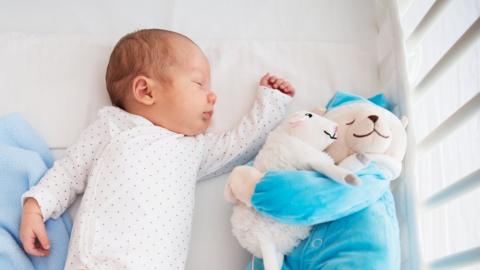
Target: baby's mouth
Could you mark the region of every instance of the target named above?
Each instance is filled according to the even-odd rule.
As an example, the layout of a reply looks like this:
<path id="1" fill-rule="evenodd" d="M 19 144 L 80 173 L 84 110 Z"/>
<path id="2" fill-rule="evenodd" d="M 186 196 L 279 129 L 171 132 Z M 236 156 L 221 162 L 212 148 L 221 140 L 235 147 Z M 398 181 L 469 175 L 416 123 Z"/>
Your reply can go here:
<path id="1" fill-rule="evenodd" d="M 213 114 L 213 109 L 212 111 L 204 112 L 203 113 L 203 118 L 207 119 L 207 120 L 211 118 Z"/>

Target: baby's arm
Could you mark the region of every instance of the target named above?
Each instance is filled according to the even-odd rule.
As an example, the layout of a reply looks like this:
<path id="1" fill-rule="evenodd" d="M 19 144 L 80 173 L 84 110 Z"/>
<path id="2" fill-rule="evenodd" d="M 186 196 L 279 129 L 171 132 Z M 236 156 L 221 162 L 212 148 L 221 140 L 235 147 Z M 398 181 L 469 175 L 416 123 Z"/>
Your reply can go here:
<path id="1" fill-rule="evenodd" d="M 290 95 L 294 96 L 294 90 L 289 83 L 268 74 L 262 78 L 258 91 L 257 98 L 253 107 L 249 113 L 244 117 L 236 128 L 222 133 L 209 133 L 195 136 L 201 147 L 203 154 L 198 174 L 198 179 L 203 179 L 225 173 L 232 169 L 233 167 L 247 162 L 256 154 L 264 142 L 267 135 L 284 117 L 286 113 L 288 104 L 291 100 Z"/>
<path id="2" fill-rule="evenodd" d="M 82 134 L 78 142 L 67 149 L 65 157 L 56 161 L 51 169 L 49 169 L 39 182 L 22 195 L 21 202 L 23 206 L 27 198 L 34 198 L 40 208 L 44 222 L 51 217 L 58 218 L 71 204 L 79 194 L 83 193 L 90 167 L 95 157 L 99 146 L 101 146 L 103 137 L 107 135 L 107 126 L 102 119 L 98 119 L 87 128 Z"/>
<path id="3" fill-rule="evenodd" d="M 50 244 L 41 212 L 40 208 L 36 200 L 32 198 L 26 198 L 25 202 L 23 206 L 23 210 L 19 234 L 23 247 L 28 254 L 35 256 L 48 256 L 50 253 Z"/>
<path id="4" fill-rule="evenodd" d="M 107 135 L 106 125 L 103 121 L 99 119 L 91 125 L 83 132 L 79 141 L 74 145 L 68 148 L 65 157 L 55 162 L 53 166 L 42 178 L 39 182 L 28 191 L 22 195 L 21 202 L 23 209 L 20 230 L 20 238 L 24 248 L 27 253 L 34 256 L 48 256 L 50 253 L 50 244 L 45 227 L 44 222 L 51 217 L 57 218 L 69 207 L 79 193 L 82 193 L 85 187 L 88 172 L 98 148 L 101 145 L 103 136 Z"/>

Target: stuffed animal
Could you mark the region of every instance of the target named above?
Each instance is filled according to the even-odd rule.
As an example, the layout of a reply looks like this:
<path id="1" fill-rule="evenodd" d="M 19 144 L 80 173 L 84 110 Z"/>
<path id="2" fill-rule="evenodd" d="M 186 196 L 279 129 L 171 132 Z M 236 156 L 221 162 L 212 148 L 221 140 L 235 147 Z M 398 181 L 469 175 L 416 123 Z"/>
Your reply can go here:
<path id="1" fill-rule="evenodd" d="M 405 129 L 408 123 L 408 119 L 404 116 L 399 119 L 393 113 L 388 110 L 390 106 L 382 93 L 367 100 L 358 96 L 340 92 L 327 104 L 326 111 L 324 116 L 338 124 L 338 140 L 327 148 L 327 152 L 332 156 L 336 163 L 344 164 L 349 163 L 349 167 L 355 166 L 356 159 L 351 156 L 356 153 L 362 153 L 370 160 L 375 162 L 391 181 L 400 175 L 402 166 L 402 161 L 405 154 L 407 142 L 407 135 Z M 357 168 L 363 167 L 364 163 L 360 163 Z M 323 112 L 324 108 L 319 110 Z"/>
<path id="2" fill-rule="evenodd" d="M 240 177 L 232 177 L 229 183 L 230 195 L 248 205 L 252 205 L 259 213 L 284 223 L 292 224 L 315 225 L 316 229 L 296 248 L 284 259 L 287 264 L 293 265 L 297 262 L 307 268 L 327 264 L 339 267 L 351 265 L 375 265 L 374 269 L 399 269 L 399 251 L 398 226 L 394 212 L 394 203 L 386 181 L 371 181 L 357 189 L 349 189 L 331 185 L 320 176 L 304 173 L 300 173 L 295 176 L 283 176 L 281 171 L 266 176 L 266 178 L 258 179 L 259 175 L 250 171 Z M 401 163 L 406 150 L 407 140 L 405 129 L 408 120 L 404 117 L 400 119 L 389 111 L 389 105 L 383 95 L 378 95 L 368 99 L 348 93 L 339 92 L 335 95 L 327 105 L 325 117 L 337 123 L 337 139 L 326 149 L 336 163 L 349 168 L 353 171 L 365 165 L 365 162 L 372 161 L 382 177 L 378 178 L 377 171 L 365 173 L 365 179 L 370 178 L 392 180 L 398 177 L 402 167 Z M 335 233 L 331 232 L 332 236 L 320 246 L 309 244 L 328 232 L 329 228 L 335 228 Z M 342 260 L 335 260 L 335 256 L 331 257 L 332 252 L 336 254 L 343 254 Z M 306 207 L 313 209 L 316 202 L 318 207 L 307 214 L 303 212 Z M 357 153 L 362 153 L 361 158 L 356 157 Z M 380 203 L 382 206 L 369 207 Z M 377 268 L 378 264 L 386 267 Z M 284 204 L 285 199 L 290 204 Z M 353 227 L 363 228 L 358 230 Z"/>
<path id="3" fill-rule="evenodd" d="M 380 94 L 368 99 L 347 93 L 338 92 L 327 105 L 326 109 L 318 108 L 312 111 L 337 123 L 336 140 L 325 150 L 340 167 L 349 169 L 354 172 L 362 168 L 369 162 L 374 161 L 390 181 L 396 178 L 401 174 L 402 162 L 406 150 L 407 140 L 405 129 L 409 120 L 404 116 L 400 119 L 388 110 L 388 104 L 384 96 Z M 248 169 L 244 165 L 233 171 L 226 186 L 230 188 L 231 197 L 239 200 L 248 206 L 251 205 L 251 199 L 255 186 L 264 174 Z M 349 176 L 351 184 L 359 184 L 360 180 L 356 177 Z M 350 182 L 346 178 L 344 182 Z"/>
<path id="4" fill-rule="evenodd" d="M 261 215 L 247 205 L 237 200 L 231 193 L 230 182 L 235 183 L 239 182 L 230 178 L 250 176 L 247 178 L 259 180 L 263 175 L 262 173 L 271 170 L 314 170 L 323 173 L 341 184 L 356 184 L 360 181 L 350 170 L 335 165 L 333 159 L 323 151 L 337 139 L 336 134 L 337 124 L 317 114 L 307 111 L 299 111 L 290 116 L 269 134 L 265 144 L 258 154 L 254 161 L 253 166 L 239 166 L 231 174 L 225 189 L 226 199 L 236 203 L 231 220 L 233 233 L 242 246 L 258 257 L 264 257 L 265 269 L 280 270 L 284 255 L 290 252 L 299 242 L 307 237 L 311 226 L 298 226 L 279 223 L 270 218 Z M 357 158 L 356 163 L 362 163 Z"/>

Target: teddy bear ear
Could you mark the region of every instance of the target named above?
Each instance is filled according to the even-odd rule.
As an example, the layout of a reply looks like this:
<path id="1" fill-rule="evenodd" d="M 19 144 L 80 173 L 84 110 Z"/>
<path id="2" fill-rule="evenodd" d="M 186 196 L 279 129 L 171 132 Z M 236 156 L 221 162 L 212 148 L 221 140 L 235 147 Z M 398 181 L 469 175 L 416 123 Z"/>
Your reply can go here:
<path id="1" fill-rule="evenodd" d="M 312 110 L 313 113 L 314 111 L 314 113 L 319 115 L 322 116 L 326 113 L 326 109 L 323 107 L 318 107 Z"/>
<path id="2" fill-rule="evenodd" d="M 401 118 L 401 122 L 404 128 L 406 128 L 408 124 L 408 118 L 406 116 L 402 116 Z"/>

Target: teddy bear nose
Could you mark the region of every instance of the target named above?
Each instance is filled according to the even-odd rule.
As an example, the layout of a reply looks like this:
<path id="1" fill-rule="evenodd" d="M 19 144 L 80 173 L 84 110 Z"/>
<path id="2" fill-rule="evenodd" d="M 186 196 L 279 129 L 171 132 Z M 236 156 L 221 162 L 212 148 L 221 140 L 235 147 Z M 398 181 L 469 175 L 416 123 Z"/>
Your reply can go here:
<path id="1" fill-rule="evenodd" d="M 371 115 L 367 117 L 374 123 L 376 123 L 376 121 L 377 121 L 379 117 L 376 115 Z"/>

